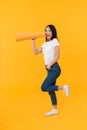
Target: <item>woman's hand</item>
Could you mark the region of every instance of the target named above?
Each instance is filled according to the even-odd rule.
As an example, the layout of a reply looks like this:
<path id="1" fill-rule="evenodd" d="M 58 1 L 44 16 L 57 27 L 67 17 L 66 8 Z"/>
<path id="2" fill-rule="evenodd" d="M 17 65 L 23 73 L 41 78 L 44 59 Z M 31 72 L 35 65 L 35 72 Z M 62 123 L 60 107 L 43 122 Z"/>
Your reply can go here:
<path id="1" fill-rule="evenodd" d="M 36 39 L 32 39 L 32 42 L 35 42 Z"/>
<path id="2" fill-rule="evenodd" d="M 50 70 L 51 70 L 51 66 L 49 65 L 47 65 L 47 69 Z"/>

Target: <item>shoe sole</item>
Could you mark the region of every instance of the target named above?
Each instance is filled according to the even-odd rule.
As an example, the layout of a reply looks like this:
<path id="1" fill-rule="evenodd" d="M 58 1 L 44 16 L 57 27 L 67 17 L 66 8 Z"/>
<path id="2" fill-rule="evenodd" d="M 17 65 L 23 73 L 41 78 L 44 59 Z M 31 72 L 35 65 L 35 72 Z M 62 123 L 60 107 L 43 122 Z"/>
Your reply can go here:
<path id="1" fill-rule="evenodd" d="M 66 94 L 67 97 L 70 96 L 70 88 L 71 87 L 67 86 L 68 92 L 68 94 Z"/>
<path id="2" fill-rule="evenodd" d="M 49 115 L 44 115 L 47 116 L 51 116 L 59 114 L 60 113 L 56 113 Z"/>

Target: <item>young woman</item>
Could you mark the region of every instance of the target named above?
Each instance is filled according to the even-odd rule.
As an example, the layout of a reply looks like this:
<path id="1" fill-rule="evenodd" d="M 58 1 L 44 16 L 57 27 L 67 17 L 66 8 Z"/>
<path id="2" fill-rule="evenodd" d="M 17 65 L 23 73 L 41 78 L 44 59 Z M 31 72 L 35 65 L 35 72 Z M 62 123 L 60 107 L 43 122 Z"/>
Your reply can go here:
<path id="1" fill-rule="evenodd" d="M 43 83 L 41 87 L 42 91 L 50 93 L 49 94 L 51 99 L 52 105 L 53 107 L 51 111 L 46 113 L 46 116 L 50 116 L 53 115 L 58 114 L 57 104 L 57 100 L 55 91 L 62 90 L 66 93 L 66 96 L 69 96 L 70 92 L 69 90 L 69 86 L 67 84 L 63 86 L 56 86 L 55 83 L 56 85 L 56 80 L 59 76 L 61 72 L 61 69 L 57 61 L 59 60 L 60 56 L 60 46 L 57 36 L 57 32 L 55 26 L 50 24 L 51 25 L 47 25 L 45 29 L 46 42 L 42 44 L 42 46 L 38 49 L 36 49 L 35 43 L 35 39 L 32 40 L 32 48 L 35 55 L 40 54 L 42 52 L 43 52 L 45 65 L 47 72 L 47 76 Z"/>

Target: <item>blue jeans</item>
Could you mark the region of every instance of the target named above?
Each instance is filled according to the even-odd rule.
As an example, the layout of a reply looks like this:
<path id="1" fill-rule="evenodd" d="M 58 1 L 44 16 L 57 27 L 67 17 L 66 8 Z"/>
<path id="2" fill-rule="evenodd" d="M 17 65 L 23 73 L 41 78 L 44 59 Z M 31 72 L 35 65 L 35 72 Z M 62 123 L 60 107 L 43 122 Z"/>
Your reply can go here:
<path id="1" fill-rule="evenodd" d="M 59 76 L 61 72 L 61 69 L 58 63 L 55 63 L 55 64 L 51 66 L 51 70 L 48 70 L 46 67 L 47 72 L 47 76 L 43 83 L 41 87 L 42 91 L 50 93 L 49 94 L 51 99 L 52 105 L 57 105 L 57 100 L 56 96 L 55 91 L 58 91 L 58 86 L 54 85 L 56 84 L 56 80 Z"/>

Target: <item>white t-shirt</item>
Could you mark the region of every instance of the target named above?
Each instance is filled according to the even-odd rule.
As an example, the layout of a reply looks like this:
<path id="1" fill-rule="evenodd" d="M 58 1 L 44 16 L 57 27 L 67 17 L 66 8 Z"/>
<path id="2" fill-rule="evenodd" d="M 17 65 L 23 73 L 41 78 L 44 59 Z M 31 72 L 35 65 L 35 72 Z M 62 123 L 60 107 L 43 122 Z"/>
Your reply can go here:
<path id="1" fill-rule="evenodd" d="M 50 41 L 46 42 L 42 44 L 42 53 L 43 51 L 45 65 L 49 65 L 52 60 L 53 60 L 54 56 L 54 47 L 56 46 L 60 46 L 60 45 L 57 39 L 55 38 Z"/>

